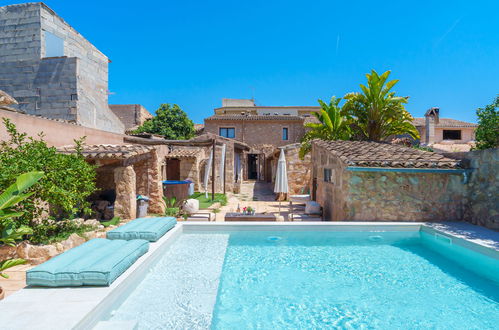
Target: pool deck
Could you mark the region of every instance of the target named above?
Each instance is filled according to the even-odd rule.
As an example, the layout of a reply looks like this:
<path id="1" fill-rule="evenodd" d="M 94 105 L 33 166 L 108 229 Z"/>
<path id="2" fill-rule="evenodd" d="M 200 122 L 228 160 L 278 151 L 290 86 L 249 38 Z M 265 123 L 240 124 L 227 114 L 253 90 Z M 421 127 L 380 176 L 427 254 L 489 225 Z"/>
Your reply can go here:
<path id="1" fill-rule="evenodd" d="M 315 230 L 319 231 L 328 230 L 338 231 L 351 230 L 359 230 L 360 226 L 365 230 L 371 230 L 375 227 L 390 231 L 407 230 L 418 230 L 425 227 L 460 238 L 483 247 L 499 251 L 499 233 L 488 229 L 461 222 L 433 223 L 389 222 L 332 222 L 310 223 L 282 223 L 277 222 L 247 223 L 199 223 L 191 222 L 178 225 L 164 236 L 157 242 L 151 243 L 149 251 L 126 271 L 109 287 L 44 288 L 26 288 L 14 293 L 0 302 L 0 318 L 2 322 L 2 329 L 90 329 L 104 317 L 114 301 L 122 299 L 129 292 L 134 289 L 134 284 L 141 279 L 151 266 L 175 240 L 183 231 L 203 230 L 211 231 L 222 230 Z M 112 322 L 100 325 L 101 327 L 112 328 Z M 124 325 L 114 324 L 123 329 L 128 328 Z M 128 325 L 133 329 L 133 324 Z"/>

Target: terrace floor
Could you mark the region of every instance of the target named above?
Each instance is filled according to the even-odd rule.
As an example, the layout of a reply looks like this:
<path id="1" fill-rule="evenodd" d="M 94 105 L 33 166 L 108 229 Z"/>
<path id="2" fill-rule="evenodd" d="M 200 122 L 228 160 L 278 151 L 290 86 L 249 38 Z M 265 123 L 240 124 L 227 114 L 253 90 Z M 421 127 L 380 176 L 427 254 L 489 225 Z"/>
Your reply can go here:
<path id="1" fill-rule="evenodd" d="M 247 181 L 242 184 L 240 194 L 232 194 L 228 196 L 228 201 L 227 205 L 220 208 L 221 212 L 216 217 L 217 221 L 224 221 L 224 217 L 226 213 L 236 212 L 238 206 L 242 209 L 249 206 L 255 209 L 257 213 L 271 213 L 277 216 L 277 221 L 287 221 L 289 212 L 289 202 L 281 202 L 281 212 L 279 212 L 279 202 L 275 200 L 275 195 L 273 192 L 273 187 L 271 183 L 256 181 Z"/>

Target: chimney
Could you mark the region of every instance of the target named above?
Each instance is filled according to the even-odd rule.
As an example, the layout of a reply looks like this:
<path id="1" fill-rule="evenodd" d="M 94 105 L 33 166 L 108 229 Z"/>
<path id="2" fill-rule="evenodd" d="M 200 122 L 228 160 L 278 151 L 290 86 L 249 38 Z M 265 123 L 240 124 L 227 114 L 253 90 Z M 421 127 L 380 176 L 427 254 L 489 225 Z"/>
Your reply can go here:
<path id="1" fill-rule="evenodd" d="M 439 122 L 439 108 L 435 107 L 428 109 L 425 114 L 425 141 L 426 145 L 430 145 L 434 143 L 435 143 L 435 127 Z"/>

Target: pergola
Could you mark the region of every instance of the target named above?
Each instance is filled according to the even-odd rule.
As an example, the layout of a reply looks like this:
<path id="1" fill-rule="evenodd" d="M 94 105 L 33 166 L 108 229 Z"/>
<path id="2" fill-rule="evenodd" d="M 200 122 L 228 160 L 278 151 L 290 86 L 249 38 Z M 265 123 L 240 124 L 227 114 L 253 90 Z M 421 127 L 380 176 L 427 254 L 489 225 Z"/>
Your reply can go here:
<path id="1" fill-rule="evenodd" d="M 102 190 L 109 189 L 114 189 L 116 195 L 116 199 L 114 205 L 114 215 L 126 219 L 134 219 L 136 216 L 136 203 L 137 195 L 147 195 L 150 199 L 149 211 L 153 213 L 161 213 L 165 210 L 162 201 L 163 192 L 161 183 L 160 166 L 156 150 L 153 146 L 137 145 L 132 144 L 122 145 L 98 144 L 100 145 L 84 145 L 81 153 L 89 163 L 97 165 L 97 187 Z M 65 146 L 57 149 L 61 152 L 69 154 L 78 152 L 74 146 Z"/>

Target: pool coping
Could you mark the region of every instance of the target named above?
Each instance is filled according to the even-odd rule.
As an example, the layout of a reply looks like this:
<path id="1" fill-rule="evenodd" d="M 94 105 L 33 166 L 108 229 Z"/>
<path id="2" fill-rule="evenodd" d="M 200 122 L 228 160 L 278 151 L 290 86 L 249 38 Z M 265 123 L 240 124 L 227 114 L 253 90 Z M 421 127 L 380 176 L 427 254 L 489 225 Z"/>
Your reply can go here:
<path id="1" fill-rule="evenodd" d="M 206 232 L 223 230 L 228 231 L 254 230 L 313 231 L 358 231 L 361 227 L 366 231 L 378 230 L 389 231 L 421 231 L 449 236 L 467 247 L 479 252 L 497 256 L 499 249 L 499 233 L 469 224 L 456 222 L 438 223 L 404 222 L 299 222 L 282 223 L 254 222 L 250 223 L 242 222 L 221 223 L 189 222 L 179 224 L 156 242 L 150 244 L 149 251 L 141 257 L 109 287 L 44 288 L 25 288 L 0 301 L 0 318 L 6 329 L 23 329 L 27 328 L 46 329 L 92 329 L 99 321 L 104 319 L 115 301 L 127 295 L 129 291 L 134 289 L 134 284 L 142 277 L 169 246 L 174 243 L 177 237 L 183 233 L 204 231 Z"/>

